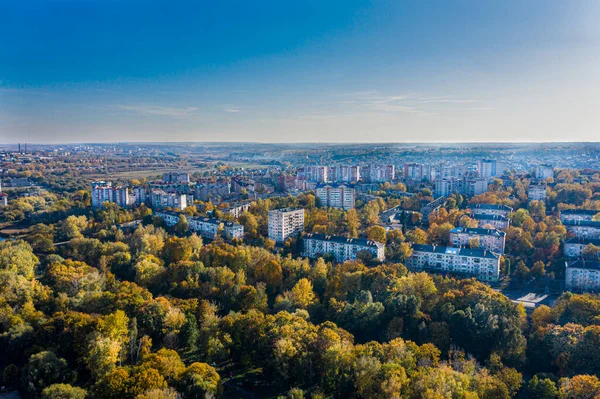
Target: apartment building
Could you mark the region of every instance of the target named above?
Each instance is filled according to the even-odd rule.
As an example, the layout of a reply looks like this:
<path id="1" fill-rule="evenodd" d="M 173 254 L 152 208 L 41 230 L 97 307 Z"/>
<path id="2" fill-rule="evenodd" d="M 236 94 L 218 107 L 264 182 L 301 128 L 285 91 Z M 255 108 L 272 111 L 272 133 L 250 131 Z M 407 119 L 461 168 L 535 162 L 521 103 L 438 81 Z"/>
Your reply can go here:
<path id="1" fill-rule="evenodd" d="M 528 187 L 528 200 L 531 201 L 536 200 L 545 202 L 547 194 L 547 185 L 544 183 L 531 183 Z"/>
<path id="2" fill-rule="evenodd" d="M 185 209 L 187 205 L 186 194 L 168 193 L 163 190 L 156 189 L 152 189 L 150 193 L 150 204 L 153 209 L 176 208 L 181 210 Z"/>
<path id="3" fill-rule="evenodd" d="M 144 186 L 138 186 L 132 188 L 132 196 L 134 200 L 133 202 L 138 206 L 142 204 L 143 203 L 148 203 L 149 201 L 150 196 L 150 192 L 148 188 Z"/>
<path id="4" fill-rule="evenodd" d="M 565 240 L 563 250 L 564 255 L 569 258 L 578 258 L 583 255 L 583 251 L 585 247 L 589 245 L 600 246 L 600 239 L 572 237 Z"/>
<path id="5" fill-rule="evenodd" d="M 478 162 L 477 169 L 480 177 L 485 178 L 489 178 L 497 176 L 497 161 L 492 159 L 483 159 Z"/>
<path id="6" fill-rule="evenodd" d="M 305 180 L 321 183 L 325 183 L 329 181 L 328 174 L 328 168 L 325 166 L 314 166 L 310 165 L 304 167 L 303 172 L 303 176 Z"/>
<path id="7" fill-rule="evenodd" d="M 225 239 L 230 240 L 243 238 L 244 231 L 243 226 L 237 223 L 225 221 L 222 221 L 218 219 L 206 217 L 193 217 L 187 218 L 188 224 L 188 229 L 196 233 L 201 237 L 213 239 L 222 233 Z M 156 216 L 162 218 L 167 226 L 174 226 L 179 222 L 181 215 L 178 213 L 171 211 L 160 211 L 153 214 Z"/>
<path id="8" fill-rule="evenodd" d="M 352 209 L 355 205 L 356 193 L 354 187 L 343 184 L 336 185 L 332 184 L 318 185 L 316 191 L 316 196 L 320 199 L 322 206 L 326 207 L 341 208 L 345 210 Z"/>
<path id="9" fill-rule="evenodd" d="M 536 166 L 535 175 L 536 178 L 540 180 L 544 180 L 550 178 L 552 178 L 554 174 L 554 170 L 552 165 L 546 164 L 541 164 Z"/>
<path id="10" fill-rule="evenodd" d="M 413 271 L 419 271 L 423 270 L 461 275 L 468 277 L 474 277 L 482 281 L 495 282 L 499 280 L 500 260 L 500 255 L 488 250 L 482 249 L 459 248 L 431 245 L 424 245 L 412 244 L 413 252 L 411 256 L 405 263 L 408 268 Z"/>
<path id="11" fill-rule="evenodd" d="M 565 220 L 563 223 L 567 231 L 571 235 L 579 238 L 592 239 L 600 238 L 600 222 L 598 221 L 576 220 L 578 221 L 569 220 Z"/>
<path id="12" fill-rule="evenodd" d="M 115 203 L 119 206 L 126 207 L 130 205 L 128 188 L 123 186 L 112 186 L 112 183 L 103 181 L 93 182 L 91 183 L 92 189 L 91 201 L 93 209 L 102 207 L 105 202 Z"/>
<path id="13" fill-rule="evenodd" d="M 361 177 L 363 181 L 371 183 L 377 183 L 390 182 L 395 179 L 395 166 L 391 164 L 384 165 L 376 164 L 365 166 L 361 171 Z"/>
<path id="14" fill-rule="evenodd" d="M 360 180 L 360 167 L 358 166 L 339 165 L 337 166 L 328 167 L 327 175 L 329 182 L 334 182 L 355 183 Z"/>
<path id="15" fill-rule="evenodd" d="M 568 210 L 562 210 L 560 213 L 560 219 L 563 223 L 567 222 L 588 221 L 593 221 L 594 216 L 600 213 L 600 211 L 596 210 L 576 209 L 570 209 Z"/>
<path id="16" fill-rule="evenodd" d="M 167 173 L 162 174 L 162 181 L 168 183 L 189 183 L 190 181 L 189 175 L 188 173 L 176 172 L 171 172 Z"/>
<path id="17" fill-rule="evenodd" d="M 250 208 L 250 202 L 246 202 L 242 203 L 238 203 L 230 204 L 230 206 L 226 208 L 221 209 L 221 212 L 230 214 L 236 219 L 240 217 L 242 213 L 248 211 Z"/>
<path id="18" fill-rule="evenodd" d="M 327 254 L 331 254 L 336 262 L 342 263 L 351 260 L 355 260 L 358 253 L 362 251 L 366 251 L 371 253 L 373 257 L 381 261 L 385 260 L 385 245 L 381 243 L 365 239 L 357 239 L 338 236 L 332 236 L 320 234 L 311 234 L 304 235 L 303 239 L 302 256 L 313 258 L 319 257 Z"/>
<path id="19" fill-rule="evenodd" d="M 200 200 L 204 201 L 208 201 L 212 196 L 220 197 L 224 195 L 229 195 L 231 192 L 231 183 L 228 181 L 222 180 L 224 181 L 211 182 L 213 181 L 200 181 L 196 184 L 195 191 L 195 197 Z"/>
<path id="20" fill-rule="evenodd" d="M 509 206 L 498 204 L 473 204 L 468 207 L 474 215 L 495 215 L 507 217 L 509 216 L 513 209 Z"/>
<path id="21" fill-rule="evenodd" d="M 478 222 L 478 228 L 484 228 L 484 226 L 489 225 L 493 226 L 496 229 L 503 230 L 508 228 L 510 224 L 510 219 L 505 216 L 494 214 L 474 214 L 470 215 Z"/>
<path id="22" fill-rule="evenodd" d="M 419 181 L 423 179 L 424 177 L 424 173 L 423 166 L 422 164 L 414 163 L 405 163 L 403 169 L 403 174 L 405 178 L 411 179 Z"/>
<path id="23" fill-rule="evenodd" d="M 484 193 L 488 191 L 488 179 L 484 178 L 475 178 L 471 179 L 465 179 L 464 182 L 463 194 L 471 197 L 479 195 Z"/>
<path id="24" fill-rule="evenodd" d="M 450 242 L 454 247 L 469 246 L 476 239 L 478 243 L 478 248 L 501 254 L 503 254 L 505 249 L 505 241 L 506 233 L 495 229 L 458 227 L 450 230 Z"/>
<path id="25" fill-rule="evenodd" d="M 584 291 L 600 291 L 600 262 L 592 261 L 581 259 L 565 262 L 565 282 L 567 290 L 575 291 L 579 292 Z"/>
<path id="26" fill-rule="evenodd" d="M 304 209 L 284 208 L 286 209 L 281 209 L 269 211 L 268 216 L 268 237 L 278 243 L 282 243 L 286 241 L 288 237 L 292 237 L 304 231 Z"/>

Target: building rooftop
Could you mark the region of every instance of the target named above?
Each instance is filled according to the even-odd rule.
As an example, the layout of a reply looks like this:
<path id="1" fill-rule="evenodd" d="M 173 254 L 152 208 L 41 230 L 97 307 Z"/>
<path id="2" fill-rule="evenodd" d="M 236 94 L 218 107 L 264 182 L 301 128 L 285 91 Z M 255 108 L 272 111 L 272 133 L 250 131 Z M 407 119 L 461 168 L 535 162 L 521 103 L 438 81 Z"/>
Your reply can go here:
<path id="1" fill-rule="evenodd" d="M 375 241 L 362 238 L 351 238 L 340 236 L 334 236 L 322 234 L 313 233 L 309 233 L 302 238 L 307 239 L 335 242 L 339 243 L 356 245 L 367 246 L 371 246 L 379 248 L 383 248 L 384 244 Z"/>
<path id="2" fill-rule="evenodd" d="M 420 252 L 425 252 L 442 254 L 457 255 L 471 257 L 483 258 L 492 259 L 498 259 L 499 255 L 491 251 L 478 248 L 449 247 L 436 245 L 432 245 L 412 244 L 412 250 Z"/>
<path id="3" fill-rule="evenodd" d="M 479 214 L 472 214 L 471 216 L 476 219 L 487 220 L 497 220 L 508 221 L 508 217 L 501 215 L 480 214 Z"/>
<path id="4" fill-rule="evenodd" d="M 456 227 L 449 232 L 453 233 L 457 233 L 476 234 L 483 235 L 496 236 L 501 237 L 506 235 L 505 231 L 501 231 L 496 229 L 476 228 Z"/>
<path id="5" fill-rule="evenodd" d="M 481 204 L 475 204 L 469 207 L 472 209 L 478 209 L 497 210 L 503 210 L 511 212 L 512 208 L 506 205 L 498 204 L 483 204 L 479 203 Z"/>
<path id="6" fill-rule="evenodd" d="M 565 239 L 565 244 L 574 244 L 587 245 L 592 244 L 598 246 L 600 246 L 600 239 L 591 239 L 585 238 L 573 237 L 566 240 Z"/>
<path id="7" fill-rule="evenodd" d="M 276 209 L 269 211 L 269 213 L 272 212 L 276 211 L 279 212 L 288 212 L 301 211 L 299 210 L 304 211 L 304 208 L 300 208 L 288 207 L 286 208 Z"/>
<path id="8" fill-rule="evenodd" d="M 567 210 L 562 210 L 561 213 L 563 215 L 582 215 L 593 216 L 599 213 L 600 213 L 600 210 L 596 210 L 578 209 L 565 209 Z"/>
<path id="9" fill-rule="evenodd" d="M 566 262 L 566 268 L 575 269 L 597 270 L 600 270 L 600 263 L 596 261 L 592 261 L 583 259 L 579 259 L 574 261 Z"/>

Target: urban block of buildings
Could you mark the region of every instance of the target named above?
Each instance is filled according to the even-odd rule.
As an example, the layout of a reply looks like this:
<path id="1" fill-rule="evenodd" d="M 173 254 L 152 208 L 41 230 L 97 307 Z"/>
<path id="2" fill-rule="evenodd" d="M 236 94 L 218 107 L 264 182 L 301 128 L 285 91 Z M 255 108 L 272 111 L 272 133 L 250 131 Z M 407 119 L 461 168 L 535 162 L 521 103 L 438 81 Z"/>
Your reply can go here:
<path id="1" fill-rule="evenodd" d="M 374 257 L 380 261 L 385 260 L 385 245 L 375 241 L 358 238 L 350 238 L 339 236 L 333 236 L 321 234 L 315 234 L 311 233 L 304 236 L 302 242 L 302 256 L 314 258 L 327 254 L 331 254 L 336 262 L 342 263 L 351 260 L 355 260 L 359 252 L 364 251 L 370 252 Z"/>

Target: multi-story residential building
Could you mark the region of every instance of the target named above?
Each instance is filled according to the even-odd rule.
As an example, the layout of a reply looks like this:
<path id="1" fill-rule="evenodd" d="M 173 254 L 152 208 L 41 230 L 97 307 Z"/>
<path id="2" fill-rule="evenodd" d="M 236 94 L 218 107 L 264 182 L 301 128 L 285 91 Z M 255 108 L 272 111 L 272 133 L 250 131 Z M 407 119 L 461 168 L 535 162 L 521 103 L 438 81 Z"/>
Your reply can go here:
<path id="1" fill-rule="evenodd" d="M 153 209 L 163 209 L 168 207 L 172 208 L 176 208 L 181 210 L 185 209 L 187 205 L 186 194 L 168 193 L 162 190 L 156 189 L 152 189 L 150 193 L 150 204 Z"/>
<path id="2" fill-rule="evenodd" d="M 446 202 L 446 197 L 441 196 L 430 202 L 426 200 L 421 201 L 420 211 L 418 211 L 422 214 L 423 220 L 428 220 L 429 216 L 430 215 L 438 211 Z"/>
<path id="3" fill-rule="evenodd" d="M 391 164 L 386 165 L 373 165 L 365 166 L 361 171 L 361 177 L 363 181 L 372 183 L 376 183 L 391 182 L 395 177 L 395 166 Z"/>
<path id="4" fill-rule="evenodd" d="M 461 187 L 462 181 L 458 179 L 450 178 L 445 178 L 441 179 L 437 177 L 434 182 L 434 193 L 435 197 L 446 197 L 454 193 L 458 193 L 461 191 Z"/>
<path id="5" fill-rule="evenodd" d="M 221 212 L 226 213 L 233 215 L 233 217 L 237 219 L 238 218 L 243 214 L 241 213 L 248 211 L 250 208 L 250 202 L 245 202 L 243 203 L 238 203 L 230 204 L 230 206 L 226 208 L 221 209 Z"/>
<path id="6" fill-rule="evenodd" d="M 485 178 L 489 178 L 497 176 L 497 161 L 492 159 L 483 159 L 478 162 L 478 172 L 480 177 Z"/>
<path id="7" fill-rule="evenodd" d="M 304 167 L 303 172 L 303 176 L 305 180 L 321 183 L 325 183 L 329 181 L 328 176 L 328 168 L 325 166 L 317 166 L 309 165 Z"/>
<path id="8" fill-rule="evenodd" d="M 359 252 L 364 251 L 370 252 L 375 258 L 381 261 L 385 260 L 385 245 L 378 242 L 364 239 L 350 238 L 339 236 L 331 236 L 327 235 L 310 233 L 303 237 L 303 243 L 302 256 L 314 258 L 327 254 L 331 254 L 336 262 L 342 263 L 351 260 L 355 260 Z"/>
<path id="9" fill-rule="evenodd" d="M 475 204 L 468 207 L 474 215 L 497 215 L 507 217 L 509 216 L 513 209 L 509 206 L 498 204 Z"/>
<path id="10" fill-rule="evenodd" d="M 143 203 L 148 203 L 149 201 L 149 190 L 147 187 L 143 186 L 132 187 L 132 195 L 134 198 L 134 203 L 139 206 Z"/>
<path id="11" fill-rule="evenodd" d="M 535 172 L 535 177 L 540 180 L 544 180 L 549 178 L 553 178 L 554 172 L 552 165 L 546 164 L 539 164 L 541 165 L 537 165 Z"/>
<path id="12" fill-rule="evenodd" d="M 488 179 L 484 178 L 474 178 L 472 179 L 465 179 L 463 193 L 470 197 L 479 195 L 484 193 L 488 191 Z"/>
<path id="13" fill-rule="evenodd" d="M 171 172 L 167 173 L 162 174 L 162 181 L 168 183 L 189 183 L 190 181 L 189 174 L 187 173 L 175 172 Z"/>
<path id="14" fill-rule="evenodd" d="M 231 194 L 231 183 L 228 181 L 219 181 L 215 182 L 207 181 L 200 181 L 196 184 L 195 191 L 195 197 L 200 200 L 204 201 L 208 201 L 213 196 L 219 197 L 225 195 Z"/>
<path id="15" fill-rule="evenodd" d="M 599 246 L 600 248 L 600 239 L 590 239 L 584 238 L 572 237 L 565 240 L 563 252 L 566 257 L 571 258 L 576 258 L 581 257 L 586 246 L 590 245 Z"/>
<path id="16" fill-rule="evenodd" d="M 360 180 L 360 167 L 358 166 L 338 165 L 338 166 L 327 167 L 327 177 L 329 182 L 336 182 L 355 183 Z"/>
<path id="17" fill-rule="evenodd" d="M 478 222 L 478 228 L 485 228 L 490 225 L 497 229 L 503 230 L 508 228 L 510 224 L 510 219 L 506 216 L 495 214 L 474 214 L 470 215 Z"/>
<path id="18" fill-rule="evenodd" d="M 600 221 L 595 221 L 579 220 L 575 221 L 571 220 L 567 220 L 563 222 L 563 223 L 568 233 L 572 236 L 580 238 L 589 238 L 591 239 L 600 238 Z"/>
<path id="19" fill-rule="evenodd" d="M 574 261 L 567 261 L 565 264 L 566 267 L 565 276 L 566 289 L 573 291 L 600 291 L 600 264 L 599 262 L 582 259 L 579 259 Z"/>
<path id="20" fill-rule="evenodd" d="M 528 200 L 531 201 L 536 200 L 545 202 L 547 193 L 547 185 L 544 183 L 531 183 L 528 187 Z"/>
<path id="21" fill-rule="evenodd" d="M 113 196 L 112 183 L 103 181 L 91 182 L 92 189 L 91 202 L 93 208 L 100 208 L 106 202 L 112 202 Z"/>
<path id="22" fill-rule="evenodd" d="M 193 217 L 187 219 L 189 231 L 190 230 L 205 238 L 215 239 L 221 232 L 225 238 L 229 240 L 238 239 L 242 239 L 244 232 L 243 226 L 234 222 L 222 221 L 214 218 L 204 217 Z M 154 213 L 155 216 L 162 218 L 167 226 L 174 226 L 179 222 L 181 215 L 172 211 L 159 211 Z"/>
<path id="23" fill-rule="evenodd" d="M 105 202 L 115 203 L 119 206 L 124 207 L 130 206 L 128 189 L 127 187 L 119 186 L 113 187 L 111 182 L 98 181 L 100 182 L 92 182 L 92 199 L 91 203 L 93 208 L 101 208 Z"/>
<path id="24" fill-rule="evenodd" d="M 269 211 L 268 216 L 268 237 L 278 243 L 282 243 L 286 241 L 288 237 L 294 236 L 300 233 L 304 230 L 304 209 L 284 208 L 286 209 L 281 209 Z"/>
<path id="25" fill-rule="evenodd" d="M 503 254 L 505 247 L 505 239 L 506 233 L 495 229 L 474 228 L 458 227 L 450 230 L 450 242 L 454 247 L 469 246 L 475 239 L 478 243 L 478 248 L 491 251 L 496 253 Z"/>
<path id="26" fill-rule="evenodd" d="M 488 250 L 482 249 L 459 248 L 431 245 L 421 245 L 413 244 L 412 247 L 413 252 L 410 258 L 406 262 L 406 266 L 411 270 L 416 271 L 425 270 L 462 275 L 476 278 L 482 281 L 495 282 L 499 280 L 500 259 L 500 255 Z"/>
<path id="27" fill-rule="evenodd" d="M 576 209 L 569 209 L 560 211 L 560 219 L 563 223 L 567 222 L 588 221 L 593 221 L 594 217 L 595 216 L 600 213 L 600 211 L 596 210 Z"/>
<path id="28" fill-rule="evenodd" d="M 346 210 L 354 208 L 355 204 L 356 194 L 355 189 L 351 186 L 343 184 L 336 185 L 328 184 L 316 186 L 316 196 L 320 199 L 322 206 L 337 208 L 342 208 Z"/>
<path id="29" fill-rule="evenodd" d="M 407 178 L 419 181 L 423 179 L 424 177 L 424 173 L 423 166 L 422 164 L 414 163 L 406 163 L 403 168 L 403 173 L 405 178 Z"/>
<path id="30" fill-rule="evenodd" d="M 244 191 L 249 194 L 256 192 L 256 183 L 251 179 L 245 179 L 241 177 L 232 177 L 231 187 L 234 192 L 240 194 L 244 192 Z"/>
<path id="31" fill-rule="evenodd" d="M 0 204 L 4 206 L 8 206 L 8 195 L 5 193 L 0 192 Z"/>
<path id="32" fill-rule="evenodd" d="M 129 195 L 129 191 L 128 187 L 124 186 L 116 186 L 118 187 L 113 187 L 113 202 L 117 204 L 118 206 L 123 207 L 128 207 L 130 204 Z"/>

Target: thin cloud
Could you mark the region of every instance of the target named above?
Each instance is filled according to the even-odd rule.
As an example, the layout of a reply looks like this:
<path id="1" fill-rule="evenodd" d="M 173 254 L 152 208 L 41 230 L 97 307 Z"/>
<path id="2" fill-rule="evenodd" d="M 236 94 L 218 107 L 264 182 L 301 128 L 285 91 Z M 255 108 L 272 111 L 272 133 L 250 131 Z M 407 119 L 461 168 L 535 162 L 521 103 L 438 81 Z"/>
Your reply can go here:
<path id="1" fill-rule="evenodd" d="M 235 107 L 228 107 L 224 109 L 225 112 L 230 113 L 239 113 L 240 111 L 240 109 Z"/>
<path id="2" fill-rule="evenodd" d="M 479 100 L 454 98 L 447 96 L 425 96 L 413 93 L 388 95 L 375 91 L 358 91 L 356 92 L 340 94 L 346 99 L 340 102 L 344 105 L 353 105 L 370 111 L 392 113 L 408 113 L 421 115 L 430 113 L 435 104 L 454 104 L 458 105 L 465 104 L 476 104 Z M 487 107 L 471 107 L 468 110 L 487 109 Z"/>
<path id="3" fill-rule="evenodd" d="M 188 116 L 199 109 L 196 107 L 171 107 L 148 105 L 126 105 L 122 104 L 117 106 L 118 108 L 125 111 L 147 115 L 156 115 L 176 117 Z"/>

